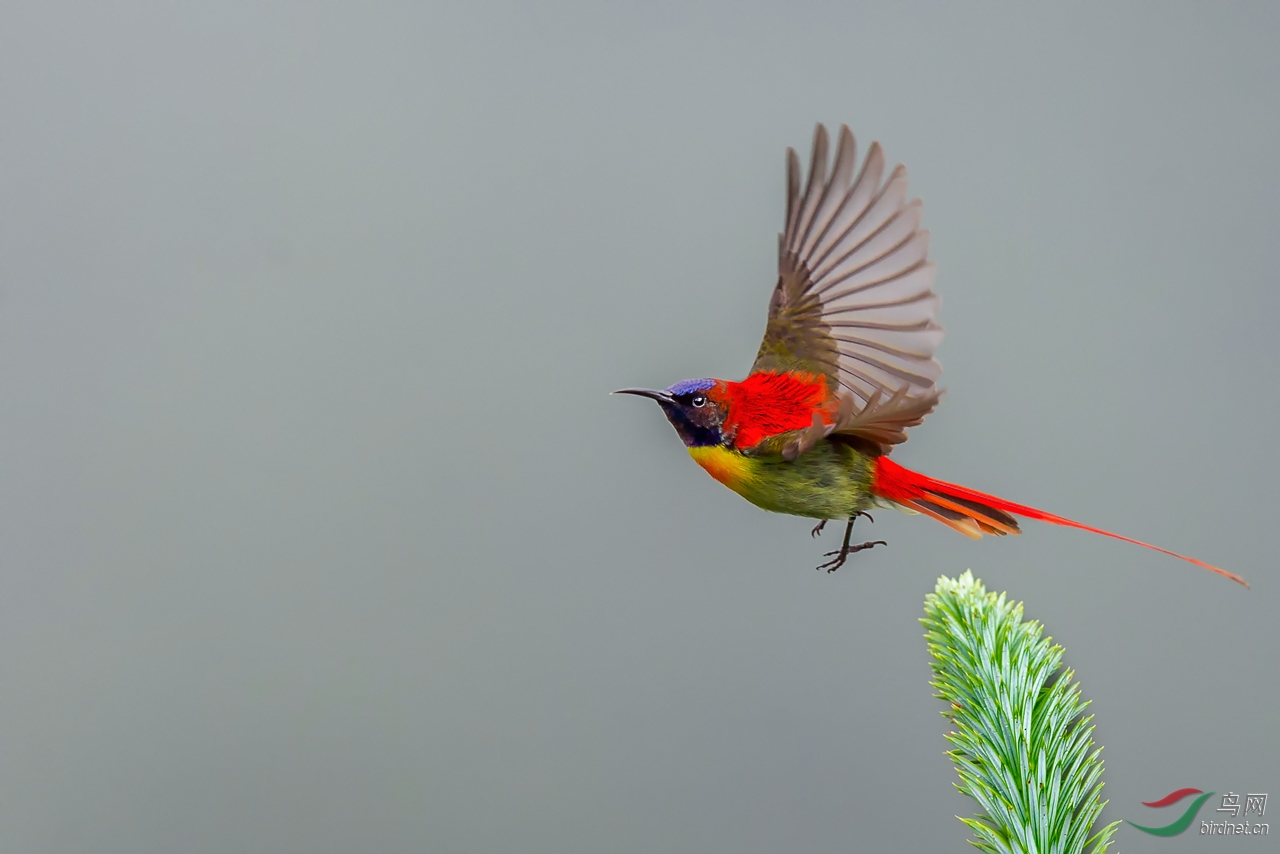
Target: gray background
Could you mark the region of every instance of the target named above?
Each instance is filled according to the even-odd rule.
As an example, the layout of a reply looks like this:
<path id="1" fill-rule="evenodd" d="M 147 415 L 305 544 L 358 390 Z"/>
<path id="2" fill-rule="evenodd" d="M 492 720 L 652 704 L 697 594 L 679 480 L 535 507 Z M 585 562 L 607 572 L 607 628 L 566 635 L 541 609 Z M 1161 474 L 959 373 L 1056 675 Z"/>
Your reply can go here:
<path id="1" fill-rule="evenodd" d="M 7 852 L 336 851 L 964 851 L 970 802 L 955 793 L 918 618 L 935 577 L 972 567 L 992 588 L 1009 591 L 1064 644 L 1096 712 L 1113 817 L 1165 823 L 1175 816 L 1137 805 L 1181 786 L 1280 795 L 1276 534 L 1280 177 L 1276 4 L 1098 4 L 1067 11 L 841 4 L 411 4 L 370 7 L 4 3 L 0 13 L 0 848 Z M 608 391 L 708 375 L 739 379 L 755 353 L 773 280 L 787 144 L 806 152 L 814 122 L 845 123 L 910 167 L 941 274 L 945 403 L 894 458 L 911 467 L 1181 550 L 1245 574 L 1252 593 L 1179 561 L 1102 538 L 1028 522 L 1025 537 L 971 542 L 926 519 L 881 513 L 873 531 L 892 542 L 831 577 L 811 569 L 836 538 L 810 541 L 807 521 L 764 514 L 717 485 L 691 463 L 655 406 Z M 1122 829 L 1124 850 L 1174 852 L 1265 843 L 1147 836 Z"/>

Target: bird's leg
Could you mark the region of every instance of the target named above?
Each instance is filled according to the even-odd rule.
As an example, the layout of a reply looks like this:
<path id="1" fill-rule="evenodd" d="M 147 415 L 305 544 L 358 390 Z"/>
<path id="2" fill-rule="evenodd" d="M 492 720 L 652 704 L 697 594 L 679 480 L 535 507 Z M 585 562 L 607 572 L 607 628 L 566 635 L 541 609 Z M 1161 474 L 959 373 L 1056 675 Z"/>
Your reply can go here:
<path id="1" fill-rule="evenodd" d="M 829 520 L 823 518 L 811 531 L 811 537 L 816 537 L 820 535 Z M 874 523 L 873 517 L 868 513 L 864 511 L 859 511 L 853 515 L 854 520 L 859 517 L 866 517 L 870 522 Z"/>
<path id="2" fill-rule="evenodd" d="M 849 555 L 879 545 L 887 545 L 886 541 L 870 541 L 855 545 L 850 545 L 850 540 L 854 524 L 857 518 L 864 515 L 873 522 L 869 514 L 859 512 L 852 515 L 848 521 L 841 548 L 836 551 L 829 552 L 824 555 L 833 558 L 820 566 L 816 569 L 826 569 L 829 573 L 833 572 L 845 563 Z"/>

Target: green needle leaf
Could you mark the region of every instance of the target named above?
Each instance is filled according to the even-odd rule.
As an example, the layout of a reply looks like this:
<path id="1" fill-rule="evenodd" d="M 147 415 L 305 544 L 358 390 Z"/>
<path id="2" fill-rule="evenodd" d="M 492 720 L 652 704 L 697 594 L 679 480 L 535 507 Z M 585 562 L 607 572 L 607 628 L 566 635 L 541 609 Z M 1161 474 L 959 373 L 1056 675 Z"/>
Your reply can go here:
<path id="1" fill-rule="evenodd" d="M 924 623 L 938 697 L 949 704 L 945 714 L 954 730 L 946 735 L 954 749 L 949 752 L 959 776 L 958 789 L 978 802 L 982 810 L 972 819 L 961 819 L 974 833 L 973 845 L 989 854 L 1084 854 L 1105 854 L 1120 821 L 1092 830 L 1106 802 L 1100 801 L 1102 762 L 1092 740 L 1093 725 L 1072 670 L 1062 667 L 1062 648 L 1044 637 L 1040 623 L 1023 620 L 1023 605 L 989 592 L 967 571 L 957 579 L 939 578 L 934 592 L 926 597 Z"/>

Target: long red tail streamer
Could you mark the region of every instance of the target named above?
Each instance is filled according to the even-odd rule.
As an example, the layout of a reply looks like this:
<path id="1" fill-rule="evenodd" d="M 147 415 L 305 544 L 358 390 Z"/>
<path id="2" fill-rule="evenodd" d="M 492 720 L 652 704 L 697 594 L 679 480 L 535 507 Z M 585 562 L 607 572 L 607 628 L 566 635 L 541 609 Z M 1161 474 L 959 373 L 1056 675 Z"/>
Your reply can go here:
<path id="1" fill-rule="evenodd" d="M 1239 576 L 1194 558 L 1157 546 L 954 484 L 934 479 L 906 469 L 884 456 L 877 458 L 871 493 L 877 496 L 925 514 L 970 537 L 981 537 L 983 533 L 1000 535 L 1020 533 L 1017 522 L 1010 514 L 1102 535 L 1157 551 L 1183 560 L 1225 577 L 1248 588 L 1248 583 Z"/>

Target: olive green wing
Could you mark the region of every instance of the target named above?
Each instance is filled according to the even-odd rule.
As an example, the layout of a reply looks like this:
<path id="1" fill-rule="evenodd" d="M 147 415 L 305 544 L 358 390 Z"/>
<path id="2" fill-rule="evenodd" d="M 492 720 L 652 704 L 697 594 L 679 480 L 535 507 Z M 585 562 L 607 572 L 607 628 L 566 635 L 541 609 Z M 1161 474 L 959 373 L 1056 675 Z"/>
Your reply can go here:
<path id="1" fill-rule="evenodd" d="M 919 424 L 936 404 L 940 393 L 935 384 L 942 370 L 934 355 L 943 333 L 935 318 L 939 301 L 932 289 L 936 268 L 928 259 L 928 232 L 920 228 L 922 209 L 919 200 L 907 201 L 906 169 L 899 164 L 882 183 L 885 161 L 878 142 L 872 144 L 855 179 L 856 145 L 848 126 L 841 126 L 835 159 L 828 176 L 828 137 L 825 127 L 817 125 L 808 177 L 802 189 L 799 162 L 794 149 L 787 150 L 787 210 L 785 228 L 779 239 L 779 278 L 770 302 L 768 325 L 752 371 L 802 371 L 824 375 L 833 393 L 842 399 L 841 413 L 834 424 L 803 431 L 791 456 L 812 445 L 818 432 L 847 435 L 873 442 L 884 451 L 906 439 L 906 428 Z"/>

